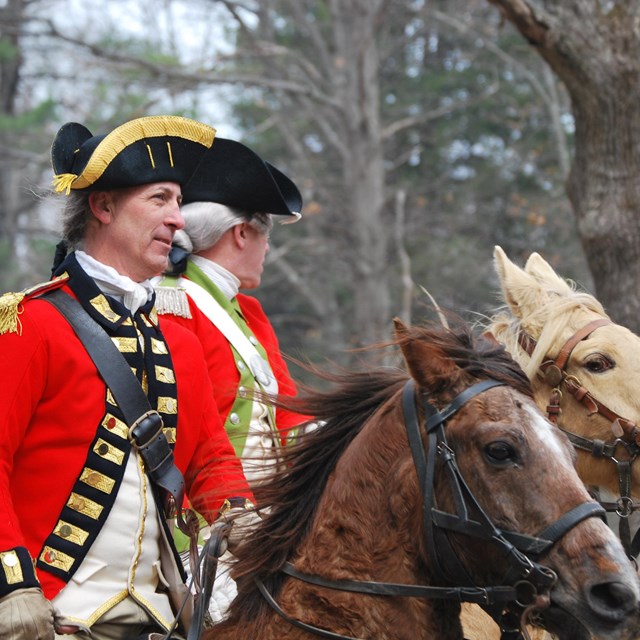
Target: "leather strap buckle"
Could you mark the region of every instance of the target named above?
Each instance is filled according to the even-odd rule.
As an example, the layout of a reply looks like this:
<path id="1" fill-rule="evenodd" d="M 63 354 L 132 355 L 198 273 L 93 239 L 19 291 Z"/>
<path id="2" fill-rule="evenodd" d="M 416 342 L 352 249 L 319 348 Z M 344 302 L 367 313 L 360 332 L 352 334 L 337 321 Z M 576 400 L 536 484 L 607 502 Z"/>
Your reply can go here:
<path id="1" fill-rule="evenodd" d="M 159 481 L 159 474 L 164 471 L 163 467 L 169 463 L 173 465 L 173 454 L 163 430 L 164 425 L 161 417 L 155 410 L 150 410 L 137 419 L 129 430 L 129 438 L 133 446 L 137 449 L 143 460 L 148 474 L 155 481 Z"/>
<path id="2" fill-rule="evenodd" d="M 140 416 L 131 426 L 129 430 L 129 440 L 138 449 L 147 446 L 156 438 L 163 433 L 163 422 L 161 417 L 156 410 L 149 410 Z"/>

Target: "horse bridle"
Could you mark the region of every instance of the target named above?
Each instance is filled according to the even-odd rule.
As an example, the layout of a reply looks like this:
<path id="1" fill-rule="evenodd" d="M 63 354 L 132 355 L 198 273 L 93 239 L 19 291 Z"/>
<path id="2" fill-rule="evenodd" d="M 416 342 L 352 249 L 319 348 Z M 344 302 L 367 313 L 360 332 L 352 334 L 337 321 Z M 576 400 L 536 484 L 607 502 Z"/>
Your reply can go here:
<path id="1" fill-rule="evenodd" d="M 594 397 L 589 390 L 585 388 L 577 377 L 568 374 L 566 370 L 573 350 L 577 344 L 591 335 L 597 328 L 611 324 L 611 319 L 599 318 L 587 324 L 570 337 L 563 346 L 555 359 L 547 358 L 541 363 L 538 374 L 552 389 L 547 408 L 547 414 L 550 421 L 567 434 L 574 447 L 588 452 L 595 457 L 609 459 L 616 465 L 619 489 L 619 499 L 615 502 L 600 502 L 606 512 L 615 512 L 619 517 L 619 536 L 627 554 L 635 560 L 640 550 L 640 531 L 631 539 L 629 516 L 636 510 L 640 509 L 640 504 L 631 499 L 632 466 L 640 453 L 640 431 L 637 424 L 619 415 Z M 569 431 L 557 423 L 561 410 L 562 391 L 561 387 L 587 408 L 588 415 L 599 414 L 611 422 L 614 440 L 610 443 L 600 439 L 589 439 Z M 518 336 L 518 342 L 522 349 L 531 357 L 537 344 L 536 340 L 521 330 Z M 626 459 L 620 459 L 617 452 L 623 448 L 626 452 Z"/>
<path id="2" fill-rule="evenodd" d="M 445 430 L 447 421 L 475 396 L 494 387 L 507 384 L 494 380 L 486 380 L 473 385 L 462 392 L 446 407 L 439 411 L 421 394 L 428 445 L 425 453 L 416 404 L 415 383 L 411 378 L 404 387 L 402 401 L 405 425 L 423 499 L 423 521 L 428 552 L 439 581 L 461 586 L 412 585 L 359 580 L 334 580 L 304 573 L 287 561 L 281 570 L 285 574 L 311 584 L 332 589 L 375 595 L 430 598 L 475 603 L 485 608 L 501 627 L 501 640 L 522 640 L 521 613 L 534 604 L 538 595 L 547 595 L 556 581 L 556 573 L 536 561 L 573 527 L 589 517 L 604 515 L 604 509 L 596 502 L 585 502 L 572 509 L 535 536 L 501 530 L 496 527 L 472 494 L 458 467 L 454 451 L 448 446 Z M 497 543 L 511 566 L 504 577 L 505 585 L 480 587 L 475 584 L 459 560 L 447 535 L 448 530 Z M 357 640 L 301 621 L 285 613 L 260 579 L 254 576 L 254 580 L 260 592 L 272 608 L 292 625 L 320 636 L 337 640 Z M 439 457 L 448 476 L 457 513 L 447 513 L 437 508 L 434 492 L 435 468 Z"/>

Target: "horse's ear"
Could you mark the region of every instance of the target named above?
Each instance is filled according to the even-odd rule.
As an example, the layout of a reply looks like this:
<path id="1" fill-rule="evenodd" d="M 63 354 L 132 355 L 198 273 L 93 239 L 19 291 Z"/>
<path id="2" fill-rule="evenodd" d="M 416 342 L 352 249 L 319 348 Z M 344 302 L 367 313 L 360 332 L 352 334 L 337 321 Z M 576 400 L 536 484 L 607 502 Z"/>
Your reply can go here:
<path id="1" fill-rule="evenodd" d="M 572 294 L 572 289 L 565 279 L 559 276 L 547 261 L 535 251 L 530 255 L 525 264 L 524 270 L 537 279 L 543 284 L 547 284 L 549 288 L 554 290 L 561 294 L 568 295 Z"/>
<path id="2" fill-rule="evenodd" d="M 484 340 L 491 345 L 496 348 L 498 348 L 502 345 L 494 335 L 488 331 L 484 331 L 479 337 Z"/>
<path id="3" fill-rule="evenodd" d="M 400 341 L 408 335 L 408 327 L 397 317 L 393 318 L 394 333 L 396 340 Z"/>
<path id="4" fill-rule="evenodd" d="M 425 390 L 434 390 L 443 384 L 448 384 L 451 380 L 453 372 L 457 367 L 453 360 L 445 355 L 441 348 L 428 339 L 421 339 L 421 332 L 406 325 L 396 317 L 394 321 L 394 331 L 396 339 L 405 359 L 411 377 Z"/>
<path id="5" fill-rule="evenodd" d="M 548 298 L 545 290 L 539 280 L 516 265 L 509 259 L 501 247 L 497 246 L 494 249 L 494 265 L 499 278 L 504 300 L 514 316 L 524 322 L 544 305 Z"/>

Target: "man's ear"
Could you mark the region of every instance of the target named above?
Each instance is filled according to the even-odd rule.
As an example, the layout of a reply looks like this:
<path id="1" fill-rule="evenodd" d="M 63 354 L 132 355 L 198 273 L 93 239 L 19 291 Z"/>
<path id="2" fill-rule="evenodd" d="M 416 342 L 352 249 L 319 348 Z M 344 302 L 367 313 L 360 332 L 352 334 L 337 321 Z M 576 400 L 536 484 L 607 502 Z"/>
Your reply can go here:
<path id="1" fill-rule="evenodd" d="M 247 240 L 247 223 L 241 223 L 232 227 L 233 237 L 235 242 L 238 247 L 242 249 L 245 245 Z"/>
<path id="2" fill-rule="evenodd" d="M 113 205 L 111 196 L 108 192 L 102 191 L 97 191 L 89 193 L 89 205 L 93 214 L 98 220 L 104 224 L 109 224 L 112 220 L 112 207 Z"/>

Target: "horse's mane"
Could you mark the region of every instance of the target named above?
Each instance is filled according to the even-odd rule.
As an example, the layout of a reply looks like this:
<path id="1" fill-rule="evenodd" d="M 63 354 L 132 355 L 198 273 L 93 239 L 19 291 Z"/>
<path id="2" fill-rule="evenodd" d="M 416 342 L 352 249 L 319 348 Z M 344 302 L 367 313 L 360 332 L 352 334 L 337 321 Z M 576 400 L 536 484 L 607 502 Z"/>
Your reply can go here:
<path id="1" fill-rule="evenodd" d="M 572 324 L 572 319 L 585 313 L 593 313 L 604 318 L 609 318 L 600 302 L 589 293 L 577 290 L 572 283 L 570 291 L 555 295 L 550 295 L 538 305 L 530 315 L 522 319 L 515 317 L 509 307 L 505 305 L 497 309 L 494 314 L 482 323 L 482 328 L 496 338 L 518 362 L 530 379 L 534 376 L 543 360 L 550 352 L 558 336 L 566 326 Z M 519 344 L 520 333 L 538 333 L 536 348 L 530 357 Z"/>
<path id="2" fill-rule="evenodd" d="M 299 385 L 300 395 L 294 399 L 280 399 L 277 404 L 313 417 L 317 428 L 302 433 L 279 454 L 277 469 L 268 480 L 253 488 L 260 508 L 268 511 L 268 518 L 246 539 L 237 555 L 238 559 L 232 573 L 238 584 L 238 596 L 233 602 L 230 615 L 247 620 L 259 612 L 265 600 L 252 597 L 255 590 L 253 575 L 260 577 L 272 593 L 277 594 L 281 581 L 280 569 L 306 534 L 329 476 L 343 452 L 375 411 L 407 381 L 407 374 L 401 370 L 388 367 L 369 371 L 328 373 L 310 365 L 304 365 L 307 370 L 336 388 L 329 391 L 315 391 L 304 385 Z"/>
<path id="3" fill-rule="evenodd" d="M 307 533 L 328 479 L 341 455 L 375 412 L 401 390 L 409 376 L 404 370 L 388 367 L 359 372 L 342 371 L 331 373 L 306 365 L 307 369 L 335 388 L 328 391 L 318 391 L 304 385 L 298 397 L 277 403 L 314 418 L 321 426 L 302 435 L 281 454 L 277 469 L 264 484 L 254 489 L 261 509 L 268 511 L 268 516 L 247 537 L 239 549 L 232 575 L 237 580 L 238 594 L 229 611 L 229 623 L 254 618 L 265 611 L 265 600 L 260 596 L 256 597 L 256 586 L 252 577 L 259 577 L 273 596 L 277 595 L 283 578 L 279 571 L 295 550 Z M 492 378 L 502 381 L 531 397 L 530 382 L 517 364 L 495 340 L 473 334 L 469 326 L 463 323 L 453 331 L 439 326 L 411 327 L 394 341 L 381 346 L 407 346 L 415 340 L 432 344 L 459 367 L 462 375 L 476 379 Z M 424 368 L 429 369 L 429 362 L 424 362 Z M 443 385 L 454 381 L 441 380 Z"/>

